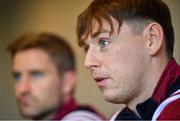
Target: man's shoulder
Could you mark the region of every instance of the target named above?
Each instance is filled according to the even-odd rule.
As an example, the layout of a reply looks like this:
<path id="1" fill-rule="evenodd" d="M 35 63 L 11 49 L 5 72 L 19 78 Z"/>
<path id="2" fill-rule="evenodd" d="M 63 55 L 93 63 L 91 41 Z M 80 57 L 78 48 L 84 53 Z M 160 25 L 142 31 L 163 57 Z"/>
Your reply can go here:
<path id="1" fill-rule="evenodd" d="M 179 120 L 180 118 L 180 96 L 179 98 L 169 103 L 163 110 L 158 118 L 158 120 Z"/>
<path id="2" fill-rule="evenodd" d="M 180 110 L 179 112 L 180 106 L 180 89 L 177 89 L 179 90 L 175 90 L 177 91 L 175 92 L 169 97 L 160 104 L 156 110 L 153 116 L 152 120 L 157 120 L 155 119 L 162 120 L 175 120 L 180 119 Z"/>

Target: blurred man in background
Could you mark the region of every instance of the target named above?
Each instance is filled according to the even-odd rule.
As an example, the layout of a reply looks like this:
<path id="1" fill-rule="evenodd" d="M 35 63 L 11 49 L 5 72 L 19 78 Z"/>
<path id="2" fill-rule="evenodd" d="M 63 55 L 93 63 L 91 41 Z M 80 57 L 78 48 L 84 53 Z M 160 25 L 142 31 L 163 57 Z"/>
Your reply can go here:
<path id="1" fill-rule="evenodd" d="M 110 120 L 123 120 L 127 119 L 132 120 L 132 119 L 143 120 L 175 120 L 180 119 L 180 66 L 178 65 L 173 57 L 174 35 L 170 12 L 168 6 L 161 0 L 95 0 L 78 16 L 77 30 L 77 34 L 79 45 L 85 50 L 86 54 L 84 65 L 91 70 L 92 75 L 98 86 L 102 92 L 105 100 L 113 103 L 126 104 L 126 108 L 117 112 Z"/>
<path id="2" fill-rule="evenodd" d="M 75 60 L 74 55 L 69 45 L 65 41 L 64 39 L 53 34 L 49 33 L 35 33 L 31 32 L 33 33 L 28 33 L 18 38 L 10 44 L 7 48 L 11 54 L 12 58 L 12 70 L 13 76 L 15 80 L 15 92 L 17 100 L 18 105 L 21 113 L 25 118 L 30 119 L 43 120 L 47 119 L 58 120 L 71 120 L 75 121 L 96 120 L 103 120 L 103 117 L 92 108 L 93 107 L 79 105 L 76 101 L 74 97 L 76 82 L 76 77 Z"/>

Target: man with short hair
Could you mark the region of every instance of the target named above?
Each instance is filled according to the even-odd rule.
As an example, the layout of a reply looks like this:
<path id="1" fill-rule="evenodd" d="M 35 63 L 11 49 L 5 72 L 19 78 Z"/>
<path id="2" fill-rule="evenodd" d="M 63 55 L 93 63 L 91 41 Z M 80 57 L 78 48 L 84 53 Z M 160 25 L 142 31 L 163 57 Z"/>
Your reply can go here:
<path id="1" fill-rule="evenodd" d="M 58 36 L 51 33 L 39 33 L 31 32 L 33 33 L 28 33 L 21 36 L 14 41 L 8 45 L 8 50 L 11 54 L 12 58 L 12 71 L 15 81 L 15 92 L 19 108 L 21 113 L 24 117 L 28 119 L 41 120 L 71 120 L 75 121 L 94 120 L 103 120 L 103 117 L 98 113 L 90 106 L 80 105 L 75 101 L 74 95 L 76 83 L 76 79 L 75 58 L 70 46 L 66 43 L 64 39 Z"/>
<path id="2" fill-rule="evenodd" d="M 89 6 L 78 16 L 77 31 L 78 44 L 84 49 L 86 53 L 84 65 L 91 71 L 93 77 L 103 94 L 104 99 L 109 102 L 121 104 L 126 104 L 127 107 L 119 111 L 112 116 L 111 120 L 123 120 L 127 119 L 132 120 L 132 119 L 143 120 L 173 120 L 180 119 L 180 66 L 178 65 L 173 57 L 174 35 L 170 12 L 168 6 L 161 0 L 93 0 Z"/>

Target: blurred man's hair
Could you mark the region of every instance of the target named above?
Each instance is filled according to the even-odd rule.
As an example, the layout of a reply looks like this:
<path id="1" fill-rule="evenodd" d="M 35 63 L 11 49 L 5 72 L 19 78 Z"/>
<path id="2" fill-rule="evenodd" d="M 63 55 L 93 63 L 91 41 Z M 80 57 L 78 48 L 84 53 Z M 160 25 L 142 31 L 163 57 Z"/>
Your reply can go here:
<path id="1" fill-rule="evenodd" d="M 27 33 L 21 36 L 14 41 L 8 45 L 7 49 L 11 54 L 13 58 L 15 56 L 17 52 L 32 49 L 41 49 L 47 53 L 54 63 L 57 68 L 59 73 L 62 74 L 68 70 L 75 70 L 75 58 L 72 50 L 69 45 L 65 42 L 66 40 L 62 38 L 61 37 L 51 33 L 41 33 L 29 32 L 31 33 Z"/>

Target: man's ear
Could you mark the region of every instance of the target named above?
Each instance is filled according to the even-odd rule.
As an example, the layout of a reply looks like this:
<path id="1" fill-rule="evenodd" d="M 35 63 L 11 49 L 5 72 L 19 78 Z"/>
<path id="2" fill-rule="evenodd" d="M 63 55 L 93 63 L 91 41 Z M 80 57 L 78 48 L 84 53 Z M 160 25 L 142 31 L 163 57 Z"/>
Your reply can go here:
<path id="1" fill-rule="evenodd" d="M 143 34 L 145 35 L 147 42 L 146 41 L 147 48 L 149 55 L 153 56 L 158 54 L 160 51 L 163 45 L 164 37 L 163 29 L 160 24 L 159 24 L 155 22 L 151 23 L 144 29 Z"/>
<path id="2" fill-rule="evenodd" d="M 75 71 L 71 70 L 70 71 L 66 71 L 64 74 L 63 79 L 63 92 L 65 96 L 71 95 L 72 91 L 74 91 L 74 90 L 76 83 L 76 75 Z"/>

